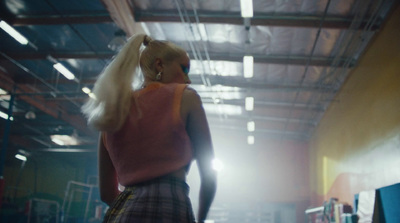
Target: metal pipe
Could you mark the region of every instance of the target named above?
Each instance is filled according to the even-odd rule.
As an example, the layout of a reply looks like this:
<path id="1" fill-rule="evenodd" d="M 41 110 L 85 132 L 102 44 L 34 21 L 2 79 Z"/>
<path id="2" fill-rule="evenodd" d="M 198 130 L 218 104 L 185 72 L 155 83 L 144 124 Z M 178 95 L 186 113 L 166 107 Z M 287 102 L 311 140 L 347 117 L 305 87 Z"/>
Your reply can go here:
<path id="1" fill-rule="evenodd" d="M 78 189 L 71 190 L 71 185 L 75 185 L 89 188 L 91 190 L 94 186 L 89 184 L 81 183 L 83 182 L 72 181 L 68 181 L 63 202 L 61 209 L 63 211 L 63 215 L 61 218 L 61 222 L 66 222 L 68 218 L 68 214 L 70 210 L 72 201 L 75 191 L 86 193 L 90 193 L 88 191 L 80 189 Z M 68 203 L 67 208 L 67 210 L 65 210 L 66 202 L 67 203 Z M 70 195 L 70 189 L 72 192 Z M 69 201 L 67 202 L 67 198 Z"/>
<path id="2" fill-rule="evenodd" d="M 86 204 L 86 207 L 84 217 L 84 222 L 86 222 L 89 210 L 90 202 L 92 197 L 93 187 L 94 186 L 90 186 L 88 197 Z"/>
<path id="3" fill-rule="evenodd" d="M 3 142 L 2 147 L 0 153 L 0 208 L 1 208 L 4 192 L 5 181 L 3 171 L 4 173 L 4 169 L 7 151 L 9 137 L 11 124 L 11 121 L 15 96 L 16 95 L 12 94 L 10 98 L 8 112 L 8 118 L 5 125 L 4 129 L 3 138 Z M 16 88 L 15 84 L 12 92 L 15 93 L 16 89 Z"/>

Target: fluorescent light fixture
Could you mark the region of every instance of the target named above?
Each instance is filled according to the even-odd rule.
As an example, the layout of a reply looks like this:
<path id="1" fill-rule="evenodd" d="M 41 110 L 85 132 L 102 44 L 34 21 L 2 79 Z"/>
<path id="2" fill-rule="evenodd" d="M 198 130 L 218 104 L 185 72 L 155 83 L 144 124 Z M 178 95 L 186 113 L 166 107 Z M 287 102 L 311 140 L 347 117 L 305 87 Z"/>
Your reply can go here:
<path id="1" fill-rule="evenodd" d="M 255 141 L 255 140 L 254 136 L 251 135 L 247 137 L 247 142 L 249 145 L 253 145 Z"/>
<path id="2" fill-rule="evenodd" d="M 246 111 L 252 111 L 254 108 L 254 97 L 246 97 L 245 100 L 245 107 Z"/>
<path id="3" fill-rule="evenodd" d="M 16 154 L 15 157 L 16 158 L 22 161 L 27 161 L 27 157 L 23 155 L 19 154 Z"/>
<path id="4" fill-rule="evenodd" d="M 54 68 L 62 74 L 68 79 L 71 80 L 75 79 L 75 75 L 71 72 L 65 67 L 60 63 L 57 63 L 53 65 Z"/>
<path id="5" fill-rule="evenodd" d="M 249 132 L 254 132 L 255 130 L 255 122 L 253 121 L 249 121 L 247 124 L 247 128 Z"/>
<path id="6" fill-rule="evenodd" d="M 96 97 L 94 93 L 91 92 L 88 94 L 89 96 L 90 97 L 93 99 L 96 99 Z"/>
<path id="7" fill-rule="evenodd" d="M 2 29 L 21 44 L 23 45 L 27 45 L 29 41 L 21 34 L 11 26 L 9 24 L 2 20 L 1 22 L 0 20 L 0 28 Z"/>
<path id="8" fill-rule="evenodd" d="M 61 140 L 57 138 L 52 138 L 51 140 L 55 143 L 59 145 L 64 145 L 64 142 Z"/>
<path id="9" fill-rule="evenodd" d="M 216 159 L 212 160 L 212 167 L 214 170 L 218 172 L 222 170 L 224 166 L 223 165 L 223 164 L 220 160 L 215 158 Z"/>
<path id="10" fill-rule="evenodd" d="M 0 101 L 3 100 L 9 101 L 11 97 L 8 93 L 8 92 L 0 88 Z"/>
<path id="11" fill-rule="evenodd" d="M 84 87 L 83 86 L 82 91 L 87 94 L 91 93 L 91 91 L 88 87 Z"/>
<path id="12" fill-rule="evenodd" d="M 217 104 L 221 102 L 222 101 L 218 98 L 213 98 L 214 105 L 215 104 Z"/>
<path id="13" fill-rule="evenodd" d="M 50 137 L 53 142 L 59 145 L 78 145 L 78 141 L 76 137 L 67 135 L 51 135 Z"/>
<path id="14" fill-rule="evenodd" d="M 241 14 L 242 17 L 245 18 L 249 18 L 253 17 L 253 1 L 251 0 L 240 0 Z"/>
<path id="15" fill-rule="evenodd" d="M 243 59 L 243 67 L 244 77 L 247 78 L 252 78 L 253 76 L 253 72 L 254 60 L 253 56 L 244 56 Z"/>
<path id="16" fill-rule="evenodd" d="M 241 106 L 222 104 L 203 104 L 204 110 L 205 108 L 206 113 L 210 114 L 227 115 L 241 115 L 242 113 L 242 108 Z"/>
<path id="17" fill-rule="evenodd" d="M 0 111 L 0 117 L 4 119 L 8 120 L 8 114 L 5 113 Z M 13 121 L 14 120 L 13 117 L 10 117 L 10 120 Z"/>

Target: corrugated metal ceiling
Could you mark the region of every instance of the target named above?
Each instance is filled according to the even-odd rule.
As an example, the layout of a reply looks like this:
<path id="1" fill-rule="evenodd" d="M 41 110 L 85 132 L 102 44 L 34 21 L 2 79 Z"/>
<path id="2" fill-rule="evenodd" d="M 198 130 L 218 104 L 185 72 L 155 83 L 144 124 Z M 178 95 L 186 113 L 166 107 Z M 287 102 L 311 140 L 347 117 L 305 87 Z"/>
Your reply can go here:
<path id="1" fill-rule="evenodd" d="M 391 0 L 349 1 L 345 0 L 335 1 L 288 0 L 254 1 L 254 18 L 244 20 L 240 15 L 240 0 L 213 1 L 209 0 L 124 1 L 98 0 L 78 1 L 44 0 L 6 0 L 1 3 L 1 19 L 12 25 L 31 42 L 24 47 L 1 30 L 0 87 L 10 93 L 15 92 L 14 117 L 10 133 L 10 150 L 24 149 L 31 151 L 40 151 L 59 148 L 94 149 L 97 134 L 87 128 L 79 110 L 87 95 L 80 90 L 85 86 L 92 87 L 94 80 L 115 53 L 109 45 L 121 28 L 130 36 L 135 32 L 146 32 L 154 38 L 169 40 L 187 49 L 192 60 L 190 74 L 194 87 L 202 97 L 212 129 L 237 131 L 246 135 L 250 134 L 277 139 L 306 141 L 310 138 L 324 113 L 371 39 L 378 30 L 397 1 Z M 79 146 L 59 146 L 50 141 L 50 134 L 74 134 L 82 141 Z M 254 78 L 244 78 L 242 58 L 251 54 L 254 58 Z M 53 68 L 55 62 L 60 62 L 75 74 L 76 79 L 72 81 L 66 79 Z M 254 111 L 245 111 L 245 97 L 254 97 Z M 9 101 L 3 96 L 0 111 L 7 113 Z M 256 125 L 254 134 L 247 131 L 247 123 L 251 119 Z M 29 111 L 34 111 L 37 119 L 26 119 L 25 114 Z M 6 120 L 0 119 L 1 129 L 5 129 Z"/>

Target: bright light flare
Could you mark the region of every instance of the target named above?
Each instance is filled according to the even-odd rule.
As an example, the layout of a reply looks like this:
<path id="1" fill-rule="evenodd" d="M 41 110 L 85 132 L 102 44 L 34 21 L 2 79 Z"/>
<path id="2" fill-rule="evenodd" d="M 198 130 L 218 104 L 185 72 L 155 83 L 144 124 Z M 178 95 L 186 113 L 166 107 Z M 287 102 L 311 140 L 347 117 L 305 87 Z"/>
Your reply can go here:
<path id="1" fill-rule="evenodd" d="M 224 167 L 223 163 L 218 159 L 214 159 L 212 162 L 212 167 L 215 171 L 220 172 Z"/>

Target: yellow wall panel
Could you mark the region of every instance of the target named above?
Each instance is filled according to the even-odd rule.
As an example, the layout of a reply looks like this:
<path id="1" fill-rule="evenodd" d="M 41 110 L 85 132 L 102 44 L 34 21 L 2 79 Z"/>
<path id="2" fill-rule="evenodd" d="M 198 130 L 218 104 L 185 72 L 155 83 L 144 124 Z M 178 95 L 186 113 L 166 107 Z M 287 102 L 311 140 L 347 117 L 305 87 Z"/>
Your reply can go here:
<path id="1" fill-rule="evenodd" d="M 321 121 L 310 143 L 310 182 L 311 192 L 314 196 L 312 200 L 319 206 L 322 200 L 326 200 L 332 197 L 336 197 L 340 200 L 352 203 L 354 194 L 364 190 L 372 189 L 400 182 L 400 70 L 400 7 L 397 8 L 377 35 L 360 60 L 358 65 L 351 72 L 345 83 Z"/>

